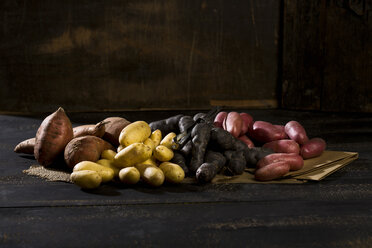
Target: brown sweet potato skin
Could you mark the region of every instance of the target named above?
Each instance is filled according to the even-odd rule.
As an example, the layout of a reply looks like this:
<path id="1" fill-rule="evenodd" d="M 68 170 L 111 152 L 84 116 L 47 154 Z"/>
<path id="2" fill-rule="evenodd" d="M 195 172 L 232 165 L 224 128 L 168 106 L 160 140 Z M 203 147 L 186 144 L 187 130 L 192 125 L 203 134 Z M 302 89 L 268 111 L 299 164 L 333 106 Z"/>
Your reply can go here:
<path id="1" fill-rule="evenodd" d="M 67 144 L 73 137 L 73 131 L 71 123 L 65 112 L 63 108 L 59 108 L 59 109 L 50 115 L 45 118 L 41 124 L 36 134 L 35 141 L 34 151 L 34 155 L 36 159 L 41 165 L 46 166 L 50 165 L 60 153 L 62 153 L 64 149 Z"/>
<path id="2" fill-rule="evenodd" d="M 105 123 L 106 122 L 102 121 L 98 123 L 94 125 L 94 124 L 83 125 L 75 127 L 73 129 L 74 138 L 79 137 L 90 135 L 102 138 L 105 133 Z"/>
<path id="3" fill-rule="evenodd" d="M 115 151 L 115 148 L 111 144 L 104 140 L 98 137 L 94 136 L 83 136 L 72 139 L 65 148 L 64 153 L 64 158 L 66 163 L 69 168 L 73 168 L 76 164 L 82 161 L 89 161 L 96 162 L 100 157 L 101 153 L 105 150 L 110 149 Z"/>
<path id="4" fill-rule="evenodd" d="M 15 149 L 14 147 L 14 152 L 19 153 L 29 154 L 33 155 L 34 154 L 35 138 L 31 138 L 26 140 L 25 140 L 16 145 Z"/>
<path id="5" fill-rule="evenodd" d="M 124 118 L 120 117 L 109 117 L 103 120 L 105 124 L 105 132 L 102 138 L 110 143 L 115 146 L 119 146 L 119 137 L 122 130 L 124 128 L 131 123 L 132 122 L 130 122 Z"/>

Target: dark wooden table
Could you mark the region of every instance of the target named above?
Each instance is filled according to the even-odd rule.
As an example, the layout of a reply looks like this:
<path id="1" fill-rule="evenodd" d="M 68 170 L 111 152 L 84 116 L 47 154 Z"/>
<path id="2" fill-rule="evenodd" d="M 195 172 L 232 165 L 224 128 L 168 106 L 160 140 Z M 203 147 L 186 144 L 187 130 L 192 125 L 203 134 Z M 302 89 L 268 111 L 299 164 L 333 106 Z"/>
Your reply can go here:
<path id="1" fill-rule="evenodd" d="M 355 161 L 321 181 L 297 185 L 269 184 L 224 184 L 163 186 L 155 189 L 140 185 L 132 187 L 105 185 L 92 192 L 84 191 L 74 185 L 61 182 L 48 182 L 39 178 L 25 175 L 21 171 L 36 163 L 32 157 L 19 155 L 13 152 L 14 146 L 20 141 L 33 136 L 45 115 L 35 116 L 18 116 L 0 115 L 0 247 L 168 247 L 368 247 L 372 247 L 372 114 L 362 114 L 301 112 L 278 110 L 249 110 L 255 119 L 271 121 L 279 124 L 294 119 L 299 121 L 305 126 L 310 137 L 321 136 L 327 141 L 329 150 L 350 151 L 359 152 L 359 159 Z M 158 112 L 97 113 L 67 113 L 74 124 L 87 123 L 95 123 L 108 116 L 123 116 L 131 120 L 140 120 L 150 121 L 180 113 L 186 114 L 195 112 L 178 111 Z"/>

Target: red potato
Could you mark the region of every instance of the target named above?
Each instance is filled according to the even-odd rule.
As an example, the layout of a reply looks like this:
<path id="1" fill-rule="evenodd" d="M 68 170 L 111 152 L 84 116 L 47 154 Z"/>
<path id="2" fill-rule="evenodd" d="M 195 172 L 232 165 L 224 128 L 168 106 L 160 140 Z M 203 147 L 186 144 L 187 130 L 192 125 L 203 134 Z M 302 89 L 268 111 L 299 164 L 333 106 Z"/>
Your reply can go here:
<path id="1" fill-rule="evenodd" d="M 123 129 L 124 128 L 131 123 L 127 120 L 121 117 L 110 117 L 103 120 L 105 124 L 105 132 L 102 138 L 107 141 L 109 142 L 116 147 L 120 145 L 119 142 L 119 138 L 120 134 Z"/>
<path id="2" fill-rule="evenodd" d="M 14 152 L 19 153 L 29 154 L 33 155 L 34 154 L 35 138 L 31 138 L 26 140 L 25 140 L 16 145 L 15 149 L 14 147 Z"/>
<path id="3" fill-rule="evenodd" d="M 255 146 L 252 140 L 251 140 L 245 135 L 241 135 L 243 136 L 239 136 L 238 139 L 243 141 L 249 148 L 255 147 Z"/>
<path id="4" fill-rule="evenodd" d="M 240 115 L 242 119 L 243 123 L 241 133 L 241 135 L 246 134 L 248 131 L 252 126 L 254 121 L 253 122 L 253 117 L 247 113 L 240 113 Z"/>
<path id="5" fill-rule="evenodd" d="M 281 130 L 276 127 L 272 124 L 268 122 L 262 121 L 255 121 L 253 125 L 251 130 L 249 132 L 249 136 L 255 140 L 262 143 L 267 143 L 275 140 L 279 140 L 283 139 L 284 136 L 285 138 L 285 133 Z"/>
<path id="6" fill-rule="evenodd" d="M 240 135 L 243 123 L 243 121 L 239 113 L 237 112 L 229 112 L 225 120 L 223 125 L 224 129 L 237 138 Z"/>
<path id="7" fill-rule="evenodd" d="M 301 156 L 305 159 L 307 159 L 315 157 L 320 156 L 326 148 L 326 142 L 321 138 L 312 138 L 302 146 L 300 152 Z"/>
<path id="8" fill-rule="evenodd" d="M 224 122 L 226 118 L 228 113 L 226 112 L 221 111 L 223 112 L 219 112 L 216 116 L 214 120 L 214 126 L 216 127 L 223 128 L 223 122 Z"/>
<path id="9" fill-rule="evenodd" d="M 271 149 L 276 153 L 292 153 L 299 154 L 300 152 L 300 147 L 297 142 L 288 139 L 284 139 L 282 140 L 278 140 L 269 142 L 264 144 L 262 147 Z"/>
<path id="10" fill-rule="evenodd" d="M 304 128 L 299 122 L 295 121 L 289 121 L 285 126 L 285 132 L 288 136 L 291 139 L 295 141 L 299 144 L 302 145 L 306 143 L 309 140 L 307 136 L 306 132 Z"/>
<path id="11" fill-rule="evenodd" d="M 261 168 L 270 164 L 273 163 L 281 161 L 288 163 L 291 171 L 298 170 L 302 168 L 304 164 L 303 158 L 299 155 L 294 153 L 274 153 L 266 156 L 260 160 L 258 162 L 256 166 L 257 169 Z"/>
<path id="12" fill-rule="evenodd" d="M 285 126 L 283 125 L 273 125 L 280 130 L 282 134 L 282 138 L 280 139 L 289 139 L 289 138 L 285 131 Z"/>
<path id="13" fill-rule="evenodd" d="M 83 136 L 72 139 L 65 148 L 64 153 L 64 158 L 66 163 L 69 168 L 73 168 L 77 163 L 84 161 L 90 161 L 95 162 L 99 159 L 102 152 L 109 149 L 115 151 L 115 148 L 108 142 L 98 137 L 94 136 Z"/>
<path id="14" fill-rule="evenodd" d="M 67 144 L 73 137 L 73 131 L 71 123 L 65 112 L 63 108 L 59 108 L 59 109 L 50 115 L 45 118 L 41 124 L 36 134 L 35 141 L 34 151 L 34 155 L 36 159 L 41 165 L 46 166 L 50 165 L 56 158 L 64 149 Z"/>
<path id="15" fill-rule="evenodd" d="M 281 161 L 277 162 L 274 162 L 256 170 L 255 173 L 255 179 L 261 181 L 267 181 L 275 179 L 282 177 L 289 172 L 290 168 L 290 166 L 287 162 Z"/>
<path id="16" fill-rule="evenodd" d="M 90 135 L 102 138 L 105 133 L 105 122 L 102 121 L 98 123 L 97 124 L 83 125 L 75 127 L 73 129 L 74 138 L 79 137 Z"/>

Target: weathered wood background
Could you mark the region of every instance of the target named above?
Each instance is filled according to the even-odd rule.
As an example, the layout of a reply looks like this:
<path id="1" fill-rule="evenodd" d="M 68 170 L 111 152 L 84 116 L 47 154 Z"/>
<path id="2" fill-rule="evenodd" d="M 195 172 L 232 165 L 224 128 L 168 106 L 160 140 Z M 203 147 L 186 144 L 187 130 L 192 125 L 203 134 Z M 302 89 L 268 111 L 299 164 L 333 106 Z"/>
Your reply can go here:
<path id="1" fill-rule="evenodd" d="M 267 1 L 253 0 L 246 1 L 208 0 L 164 0 L 160 1 L 140 0 L 77 1 L 5 0 L 0 2 L 0 112 L 51 112 L 61 105 L 68 111 L 87 111 L 161 109 L 193 109 L 208 108 L 212 105 L 226 105 L 232 107 L 256 107 L 337 111 L 372 112 L 372 43 L 370 39 L 372 23 L 372 0 L 347 1 L 339 0 L 302 1 L 296 0 Z"/>

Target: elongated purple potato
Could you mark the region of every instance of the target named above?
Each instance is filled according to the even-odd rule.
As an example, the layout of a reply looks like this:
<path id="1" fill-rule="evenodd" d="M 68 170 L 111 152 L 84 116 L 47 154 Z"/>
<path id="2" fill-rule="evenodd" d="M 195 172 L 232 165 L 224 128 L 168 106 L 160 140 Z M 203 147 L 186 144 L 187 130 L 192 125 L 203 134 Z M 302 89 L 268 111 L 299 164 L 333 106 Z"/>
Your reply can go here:
<path id="1" fill-rule="evenodd" d="M 320 156 L 326 148 L 326 142 L 321 138 L 312 138 L 301 147 L 301 151 L 300 152 L 301 156 L 305 159 L 307 159 L 315 157 Z"/>
<path id="2" fill-rule="evenodd" d="M 295 141 L 299 144 L 302 145 L 306 143 L 309 140 L 307 136 L 306 132 L 304 128 L 299 122 L 295 121 L 289 121 L 285 126 L 285 132 L 288 136 L 291 139 Z"/>

